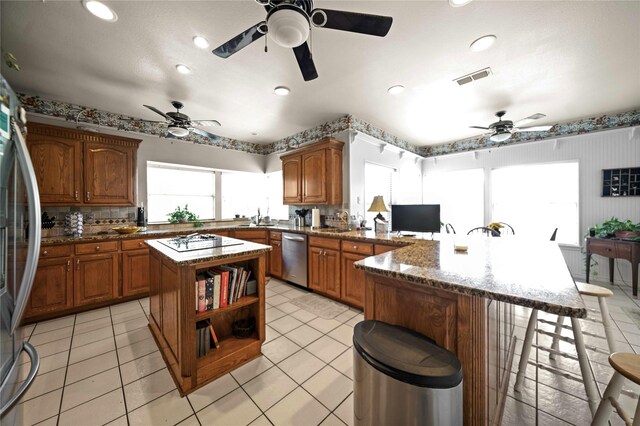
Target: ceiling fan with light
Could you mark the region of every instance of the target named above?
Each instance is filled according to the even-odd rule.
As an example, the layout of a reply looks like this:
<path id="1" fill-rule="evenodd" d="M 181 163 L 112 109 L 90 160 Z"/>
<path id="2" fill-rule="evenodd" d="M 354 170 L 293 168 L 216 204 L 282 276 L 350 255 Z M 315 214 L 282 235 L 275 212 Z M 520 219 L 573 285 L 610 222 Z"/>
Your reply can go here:
<path id="1" fill-rule="evenodd" d="M 295 56 L 305 81 L 313 80 L 318 77 L 308 41 L 312 25 L 316 27 L 321 27 L 382 37 L 386 36 L 393 21 L 392 17 L 327 9 L 313 8 L 313 0 L 254 0 L 266 9 L 267 13 L 266 19 L 251 27 L 212 51 L 212 53 L 222 58 L 227 58 L 263 36 L 267 34 L 277 44 L 283 47 L 293 48 Z"/>
<path id="2" fill-rule="evenodd" d="M 222 126 L 217 120 L 191 120 L 190 117 L 180 112 L 180 111 L 184 106 L 180 101 L 170 101 L 176 110 L 165 113 L 154 107 L 149 105 L 142 105 L 165 118 L 165 121 L 141 120 L 136 119 L 131 121 L 140 121 L 154 123 L 165 123 L 168 125 L 167 130 L 169 137 L 186 137 L 190 132 L 204 136 L 213 139 L 217 139 L 217 136 L 206 131 L 199 129 L 193 126 L 203 127 Z"/>
<path id="3" fill-rule="evenodd" d="M 546 115 L 541 113 L 537 113 L 516 122 L 515 124 L 509 120 L 502 120 L 502 118 L 506 113 L 506 111 L 498 111 L 495 115 L 499 120 L 491 124 L 487 127 L 477 126 L 469 126 L 472 128 L 488 130 L 492 132 L 489 138 L 492 142 L 503 142 L 511 138 L 512 134 L 518 132 L 530 132 L 535 131 L 540 132 L 549 130 L 554 126 L 543 126 L 521 127 L 522 126 L 539 119 L 546 117 Z"/>

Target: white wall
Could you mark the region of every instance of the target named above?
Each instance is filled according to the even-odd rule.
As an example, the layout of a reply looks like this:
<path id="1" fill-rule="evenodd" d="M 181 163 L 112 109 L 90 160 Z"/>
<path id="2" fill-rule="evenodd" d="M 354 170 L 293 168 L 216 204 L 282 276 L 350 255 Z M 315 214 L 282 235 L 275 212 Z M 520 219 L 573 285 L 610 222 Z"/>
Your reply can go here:
<path id="1" fill-rule="evenodd" d="M 477 151 L 477 158 L 470 152 L 430 158 L 423 160 L 423 174 L 438 172 L 478 168 L 485 169 L 485 223 L 490 216 L 489 173 L 491 169 L 513 165 L 577 160 L 579 164 L 580 197 L 579 206 L 580 212 L 579 216 L 581 235 L 585 234 L 590 227 L 614 216 L 622 220 L 629 219 L 635 222 L 640 222 L 640 197 L 601 197 L 602 169 L 640 166 L 640 140 L 637 129 L 634 138 L 630 139 L 631 129 L 619 129 L 558 139 L 557 144 L 552 140 Z M 562 251 L 571 272 L 576 278 L 584 279 L 584 268 L 582 255 L 579 247 L 561 246 Z M 631 281 L 631 267 L 627 261 L 617 262 L 623 279 L 628 285 Z M 608 262 L 603 258 L 598 258 L 598 280 L 608 280 Z M 621 277 L 616 268 L 615 279 L 619 283 Z M 541 276 L 544 276 L 544 265 L 540 265 Z"/>
<path id="2" fill-rule="evenodd" d="M 349 164 L 350 184 L 350 196 L 349 203 L 351 215 L 361 214 L 364 218 L 366 211 L 371 204 L 372 200 L 364 199 L 366 182 L 364 175 L 365 163 L 369 162 L 394 168 L 398 170 L 401 177 L 394 184 L 394 200 L 385 200 L 389 205 L 393 202 L 402 203 L 407 203 L 411 202 L 420 203 L 422 198 L 422 178 L 421 161 L 415 162 L 416 155 L 406 152 L 400 159 L 399 148 L 388 146 L 382 153 L 380 147 L 384 142 L 358 132 L 350 146 L 350 160 Z M 406 201 L 412 198 L 416 201 Z"/>

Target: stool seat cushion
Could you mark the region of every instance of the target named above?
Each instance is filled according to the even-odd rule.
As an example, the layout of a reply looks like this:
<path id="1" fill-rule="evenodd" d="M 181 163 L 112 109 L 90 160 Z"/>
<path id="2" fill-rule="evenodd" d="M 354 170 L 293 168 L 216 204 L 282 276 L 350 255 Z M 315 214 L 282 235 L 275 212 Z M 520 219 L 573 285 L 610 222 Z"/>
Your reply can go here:
<path id="1" fill-rule="evenodd" d="M 609 362 L 614 369 L 623 376 L 637 384 L 640 384 L 640 354 L 627 353 L 623 352 L 617 352 L 609 355 Z"/>
<path id="2" fill-rule="evenodd" d="M 600 297 L 608 297 L 613 296 L 613 292 L 608 289 L 603 287 L 585 283 L 579 282 L 575 282 L 576 286 L 578 290 L 581 295 Z"/>

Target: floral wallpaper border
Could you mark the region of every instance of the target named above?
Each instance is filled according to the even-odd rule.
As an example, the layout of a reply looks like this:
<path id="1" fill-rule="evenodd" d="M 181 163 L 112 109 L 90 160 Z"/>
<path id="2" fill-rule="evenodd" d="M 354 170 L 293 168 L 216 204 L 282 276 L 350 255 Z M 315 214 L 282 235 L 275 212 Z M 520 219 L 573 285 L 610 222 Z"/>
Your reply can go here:
<path id="1" fill-rule="evenodd" d="M 488 148 L 557 138 L 627 127 L 640 126 L 640 108 L 631 111 L 614 114 L 607 114 L 556 124 L 548 131 L 519 133 L 514 134 L 509 140 L 497 143 L 490 141 L 488 136 L 479 136 L 443 144 L 421 147 L 419 154 L 425 157 L 430 157 Z"/>
<path id="2" fill-rule="evenodd" d="M 294 138 L 301 144 L 314 141 L 326 136 L 349 130 L 360 132 L 423 157 L 430 157 L 514 144 L 550 139 L 626 127 L 640 126 L 640 108 L 631 111 L 613 114 L 606 114 L 557 124 L 548 131 L 544 132 L 515 133 L 508 141 L 497 143 L 492 142 L 484 135 L 436 145 L 419 147 L 382 129 L 351 115 L 346 115 L 268 144 L 258 144 L 220 136 L 210 138 L 191 133 L 186 137 L 173 139 L 198 144 L 202 144 L 254 154 L 265 155 L 286 151 L 289 139 Z M 17 92 L 17 97 L 27 111 L 48 116 L 62 118 L 68 121 L 103 126 L 121 130 L 166 137 L 166 128 L 159 123 L 150 123 L 142 121 L 138 118 L 59 101 L 48 100 L 36 95 L 29 95 Z"/>

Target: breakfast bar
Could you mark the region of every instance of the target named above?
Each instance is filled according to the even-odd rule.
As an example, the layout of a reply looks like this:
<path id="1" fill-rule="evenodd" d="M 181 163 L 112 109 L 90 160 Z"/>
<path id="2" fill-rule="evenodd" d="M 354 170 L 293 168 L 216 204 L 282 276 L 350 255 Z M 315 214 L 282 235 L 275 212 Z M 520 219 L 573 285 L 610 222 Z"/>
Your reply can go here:
<path id="1" fill-rule="evenodd" d="M 438 344 L 457 355 L 461 362 L 463 370 L 464 425 L 500 424 L 516 343 L 513 307 L 518 305 L 558 315 L 580 318 L 586 317 L 587 311 L 556 243 L 523 241 L 517 239 L 477 238 L 466 241 L 467 251 L 456 251 L 453 238 L 440 241 L 421 240 L 412 245 L 355 262 L 355 268 L 365 271 L 365 319 L 378 320 L 408 328 L 430 337 Z M 545 265 L 543 271 L 537 265 Z"/>

